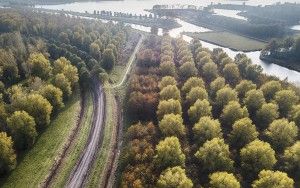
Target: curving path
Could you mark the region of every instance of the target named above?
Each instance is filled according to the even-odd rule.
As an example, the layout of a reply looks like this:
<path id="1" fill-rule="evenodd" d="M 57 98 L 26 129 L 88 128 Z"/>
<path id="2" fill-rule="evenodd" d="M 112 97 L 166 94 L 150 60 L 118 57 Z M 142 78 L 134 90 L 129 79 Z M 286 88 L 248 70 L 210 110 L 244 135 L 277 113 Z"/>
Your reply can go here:
<path id="1" fill-rule="evenodd" d="M 144 35 L 141 34 L 141 36 L 132 54 L 129 59 L 127 65 L 128 63 L 126 70 L 122 79 L 118 84 L 112 86 L 112 88 L 116 88 L 122 86 L 122 85 L 126 79 L 131 69 L 131 67 L 134 61 L 135 61 L 136 55 L 139 50 L 144 39 Z"/>
<path id="2" fill-rule="evenodd" d="M 94 157 L 98 151 L 98 147 L 101 143 L 103 135 L 104 120 L 105 106 L 104 102 L 105 98 L 102 88 L 102 87 L 99 83 L 95 83 L 94 94 L 93 93 L 94 103 L 94 110 L 92 130 L 91 129 L 90 134 L 84 150 L 78 162 L 74 168 L 69 178 L 69 180 L 66 187 L 73 188 L 77 188 L 82 187 L 84 183 L 89 172 L 89 170 L 93 162 Z"/>
<path id="3" fill-rule="evenodd" d="M 93 111 L 94 111 L 92 128 L 87 142 L 84 151 L 83 151 L 79 160 L 72 172 L 67 183 L 66 187 L 71 188 L 76 188 L 83 187 L 86 179 L 89 173 L 91 167 L 94 161 L 96 155 L 103 140 L 104 129 L 105 105 L 105 95 L 102 87 L 99 82 L 94 82 L 94 90 L 93 99 L 94 107 Z M 118 158 L 118 155 L 120 151 L 120 143 L 119 134 L 117 134 L 115 138 L 111 140 L 117 140 L 114 150 L 111 154 L 110 158 L 112 159 L 113 163 L 107 165 L 109 166 L 106 170 L 107 177 L 105 181 L 105 187 L 111 187 L 112 180 L 115 173 L 116 167 L 116 162 Z M 112 88 L 116 88 L 122 86 L 126 79 L 132 67 L 132 65 L 135 60 L 136 54 L 139 50 L 144 39 L 142 34 L 133 52 L 128 61 L 128 66 L 127 64 L 126 70 L 122 79 L 117 85 L 112 86 Z M 122 127 L 120 120 L 118 122 L 118 127 Z M 120 130 L 117 131 L 120 132 Z"/>

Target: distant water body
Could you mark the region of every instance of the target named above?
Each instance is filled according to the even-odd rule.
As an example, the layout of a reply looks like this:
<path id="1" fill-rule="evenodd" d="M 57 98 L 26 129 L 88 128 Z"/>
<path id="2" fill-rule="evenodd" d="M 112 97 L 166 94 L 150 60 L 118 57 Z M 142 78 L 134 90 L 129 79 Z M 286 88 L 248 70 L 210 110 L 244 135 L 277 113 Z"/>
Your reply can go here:
<path id="1" fill-rule="evenodd" d="M 159 0 L 125 0 L 123 1 L 109 1 L 87 2 L 81 2 L 65 4 L 55 5 L 37 5 L 36 8 L 41 8 L 57 10 L 64 10 L 78 12 L 86 12 L 93 13 L 94 10 L 105 10 L 119 12 L 123 12 L 135 14 L 150 14 L 143 9 L 151 9 L 154 5 L 163 3 Z M 252 59 L 253 63 L 261 65 L 263 68 L 265 73 L 271 75 L 276 76 L 282 79 L 288 78 L 288 80 L 297 84 L 300 85 L 300 72 L 294 71 L 276 64 L 268 63 L 263 61 L 259 59 L 260 51 L 253 52 L 246 52 L 247 56 Z M 177 22 L 183 26 L 169 31 L 170 36 L 175 37 L 179 37 L 181 32 L 206 32 L 211 30 L 191 24 L 179 19 L 176 19 Z M 210 1 L 204 0 L 164 0 L 163 4 L 177 5 L 175 4 L 187 5 L 206 6 L 210 4 Z M 238 53 L 243 53 L 234 51 L 228 48 L 225 48 L 212 44 L 206 42 L 202 42 L 203 46 L 211 49 L 219 47 L 219 48 L 223 48 L 225 52 L 229 54 L 229 56 L 234 57 Z M 248 5 L 266 5 L 273 4 L 280 1 L 268 0 L 250 0 L 245 2 Z M 222 15 L 230 17 L 234 17 L 240 19 L 246 19 L 235 14 L 239 11 L 229 11 L 217 10 L 216 14 Z M 214 3 L 241 4 L 243 3 L 243 1 L 230 0 L 215 0 Z M 146 32 L 150 32 L 151 28 L 132 24 L 127 24 L 134 28 Z M 292 3 L 300 3 L 300 0 L 285 0 Z M 183 36 L 185 40 L 189 41 L 192 38 L 185 36 Z M 296 26 L 291 29 L 299 30 L 299 26 Z M 159 29 L 159 35 L 162 35 L 162 29 Z"/>
<path id="2" fill-rule="evenodd" d="M 243 4 L 244 2 L 248 5 L 269 5 L 278 2 L 284 3 L 285 2 L 295 3 L 300 3 L 300 0 L 286 0 L 282 1 L 272 0 L 251 0 L 247 1 L 227 0 L 215 0 L 211 1 L 207 0 L 163 0 L 165 1 L 157 0 L 124 0 L 122 1 L 108 1 L 86 2 L 78 2 L 65 4 L 55 5 L 36 5 L 37 8 L 41 7 L 43 8 L 59 10 L 63 9 L 66 10 L 70 10 L 78 12 L 83 12 L 87 11 L 91 13 L 95 10 L 108 10 L 118 12 L 125 12 L 135 14 L 143 14 L 148 13 L 143 10 L 146 9 L 151 9 L 155 5 L 159 4 L 174 5 L 178 4 L 183 5 L 194 5 L 198 7 L 202 6 L 206 6 L 212 3 L 217 4 L 217 3 L 228 4 Z"/>

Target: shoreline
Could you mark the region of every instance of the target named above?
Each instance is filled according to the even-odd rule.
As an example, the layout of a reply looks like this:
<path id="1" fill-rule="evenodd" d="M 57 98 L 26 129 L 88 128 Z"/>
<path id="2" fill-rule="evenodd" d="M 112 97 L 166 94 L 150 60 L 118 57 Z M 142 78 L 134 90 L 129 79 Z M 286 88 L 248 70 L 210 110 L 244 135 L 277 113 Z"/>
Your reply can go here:
<path id="1" fill-rule="evenodd" d="M 264 61 L 268 63 L 271 63 L 276 64 L 289 69 L 297 72 L 300 72 L 300 66 L 298 67 L 297 68 L 294 64 L 296 63 L 291 63 L 293 62 L 287 60 L 285 61 L 286 60 L 281 60 L 270 57 L 265 57 L 267 56 L 260 55 L 260 57 L 259 58 Z"/>

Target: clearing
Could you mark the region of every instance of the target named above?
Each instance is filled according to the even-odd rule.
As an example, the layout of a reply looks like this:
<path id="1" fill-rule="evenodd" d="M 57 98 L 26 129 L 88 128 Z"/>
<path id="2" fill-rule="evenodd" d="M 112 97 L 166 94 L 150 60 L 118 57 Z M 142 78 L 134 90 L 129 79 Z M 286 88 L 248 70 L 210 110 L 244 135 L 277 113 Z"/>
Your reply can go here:
<path id="1" fill-rule="evenodd" d="M 245 52 L 262 50 L 265 47 L 266 43 L 264 42 L 253 39 L 239 35 L 235 34 L 225 31 L 212 31 L 212 32 L 192 33 L 183 33 L 193 38 L 196 38 L 203 41 L 215 44 L 220 46 L 229 48 L 236 51 L 241 51 Z"/>

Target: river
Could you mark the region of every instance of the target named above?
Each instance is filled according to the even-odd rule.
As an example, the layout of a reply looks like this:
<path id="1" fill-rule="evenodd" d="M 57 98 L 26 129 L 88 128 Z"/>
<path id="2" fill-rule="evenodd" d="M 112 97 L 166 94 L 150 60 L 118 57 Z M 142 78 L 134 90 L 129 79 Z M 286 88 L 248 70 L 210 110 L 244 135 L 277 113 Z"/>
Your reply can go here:
<path id="1" fill-rule="evenodd" d="M 162 4 L 160 0 L 125 0 L 121 1 L 109 1 L 87 2 L 79 2 L 66 4 L 54 5 L 39 5 L 35 8 L 42 8 L 56 10 L 63 10 L 79 12 L 86 12 L 92 13 L 96 10 L 106 10 L 136 14 L 150 14 L 143 9 L 151 9 L 154 5 L 158 4 Z M 271 75 L 276 76 L 281 79 L 287 78 L 289 81 L 300 85 L 300 73 L 278 65 L 262 61 L 259 57 L 261 51 L 254 51 L 245 53 L 250 59 L 251 57 L 253 63 L 261 65 L 265 73 Z M 183 26 L 169 31 L 170 36 L 176 37 L 180 36 L 180 33 L 185 31 L 188 32 L 206 32 L 211 30 L 191 24 L 179 19 L 176 19 L 178 23 Z M 176 4 L 180 4 L 184 5 L 189 4 L 198 6 L 205 6 L 211 3 L 210 1 L 204 0 L 176 0 Z M 203 46 L 210 49 L 217 48 L 223 48 L 226 53 L 231 57 L 233 57 L 237 54 L 242 52 L 234 51 L 228 48 L 224 48 L 213 44 L 202 41 Z M 251 5 L 264 5 L 273 4 L 275 0 L 250 0 L 245 3 Z M 215 0 L 214 3 L 223 3 L 242 4 L 242 1 L 230 0 Z M 143 31 L 150 32 L 151 28 L 133 24 L 129 24 L 134 28 Z M 232 17 L 236 15 L 236 12 L 228 11 L 218 11 L 218 13 L 227 16 Z M 174 4 L 174 0 L 166 0 L 162 3 L 165 4 Z M 296 2 L 300 3 L 300 0 L 283 0 L 290 2 Z M 192 38 L 185 36 L 183 36 L 185 40 L 189 41 Z M 162 29 L 159 29 L 159 35 L 162 35 Z M 236 17 L 242 19 L 242 17 Z"/>

